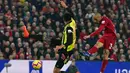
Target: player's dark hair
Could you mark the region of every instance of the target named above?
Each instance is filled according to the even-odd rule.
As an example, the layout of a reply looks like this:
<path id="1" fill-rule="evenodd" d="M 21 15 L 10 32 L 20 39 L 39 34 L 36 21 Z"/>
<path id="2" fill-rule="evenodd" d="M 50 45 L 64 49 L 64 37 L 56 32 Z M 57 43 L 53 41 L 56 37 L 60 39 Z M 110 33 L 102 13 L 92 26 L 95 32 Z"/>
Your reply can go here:
<path id="1" fill-rule="evenodd" d="M 65 13 L 63 16 L 63 20 L 67 22 L 71 20 L 71 16 L 70 13 Z"/>

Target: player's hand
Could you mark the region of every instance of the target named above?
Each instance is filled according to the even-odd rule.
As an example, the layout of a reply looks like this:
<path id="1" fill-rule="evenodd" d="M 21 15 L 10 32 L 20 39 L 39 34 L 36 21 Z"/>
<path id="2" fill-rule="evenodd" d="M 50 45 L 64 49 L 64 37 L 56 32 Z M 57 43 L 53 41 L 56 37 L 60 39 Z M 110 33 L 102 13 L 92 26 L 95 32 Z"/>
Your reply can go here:
<path id="1" fill-rule="evenodd" d="M 63 47 L 60 46 L 56 46 L 56 51 L 57 51 Z"/>
<path id="2" fill-rule="evenodd" d="M 65 46 L 63 45 L 59 45 L 61 46 L 56 46 L 56 50 L 58 51 L 58 50 L 63 48 Z"/>
<path id="3" fill-rule="evenodd" d="M 68 7 L 65 3 L 64 1 L 60 1 L 60 5 L 61 3 L 62 7 L 67 8 Z"/>
<path id="4" fill-rule="evenodd" d="M 90 35 L 86 36 L 84 36 L 84 39 L 86 39 L 90 38 Z"/>
<path id="5" fill-rule="evenodd" d="M 55 48 L 54 47 L 54 52 L 58 53 L 57 52 L 59 51 Z"/>
<path id="6" fill-rule="evenodd" d="M 57 52 L 60 48 L 60 46 L 56 46 L 55 50 L 56 49 Z"/>

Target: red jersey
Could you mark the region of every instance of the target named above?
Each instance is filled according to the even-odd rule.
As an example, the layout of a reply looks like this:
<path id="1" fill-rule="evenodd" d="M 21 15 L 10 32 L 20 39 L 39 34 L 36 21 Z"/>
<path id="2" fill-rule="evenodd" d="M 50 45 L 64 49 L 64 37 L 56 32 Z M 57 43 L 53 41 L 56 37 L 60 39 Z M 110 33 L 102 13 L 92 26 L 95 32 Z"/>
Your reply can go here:
<path id="1" fill-rule="evenodd" d="M 97 30 L 91 34 L 90 33 L 90 37 L 97 35 L 104 29 L 104 33 L 103 36 L 115 36 L 116 38 L 116 31 L 115 33 L 116 29 L 115 31 L 115 26 L 111 20 L 107 17 L 103 16 L 100 22 L 100 27 L 97 29 L 99 30 Z"/>

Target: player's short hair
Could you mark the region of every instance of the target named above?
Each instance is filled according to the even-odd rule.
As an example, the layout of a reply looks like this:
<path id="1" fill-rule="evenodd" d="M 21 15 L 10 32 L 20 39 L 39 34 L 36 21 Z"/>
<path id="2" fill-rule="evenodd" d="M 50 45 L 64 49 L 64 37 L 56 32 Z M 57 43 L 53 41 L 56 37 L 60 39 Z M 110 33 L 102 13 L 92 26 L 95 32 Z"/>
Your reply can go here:
<path id="1" fill-rule="evenodd" d="M 101 14 L 100 13 L 96 13 L 92 18 L 92 19 L 95 23 L 100 16 L 101 18 Z"/>
<path id="2" fill-rule="evenodd" d="M 63 20 L 66 21 L 66 22 L 71 20 L 71 14 L 69 13 L 65 13 L 63 16 Z"/>
<path id="3" fill-rule="evenodd" d="M 96 13 L 93 17 L 95 19 L 96 19 L 102 15 L 100 13 Z"/>

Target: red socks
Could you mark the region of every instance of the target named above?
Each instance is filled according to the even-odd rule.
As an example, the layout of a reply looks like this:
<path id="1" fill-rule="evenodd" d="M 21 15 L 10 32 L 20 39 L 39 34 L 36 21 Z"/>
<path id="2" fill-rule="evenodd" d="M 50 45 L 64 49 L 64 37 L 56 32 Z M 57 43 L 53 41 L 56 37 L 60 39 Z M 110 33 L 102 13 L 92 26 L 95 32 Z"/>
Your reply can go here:
<path id="1" fill-rule="evenodd" d="M 88 49 L 88 53 L 91 54 L 96 53 L 98 50 L 99 49 L 95 46 L 93 46 L 89 51 Z"/>
<path id="2" fill-rule="evenodd" d="M 104 73 L 104 69 L 105 70 L 108 63 L 108 60 L 103 60 L 100 72 Z"/>

